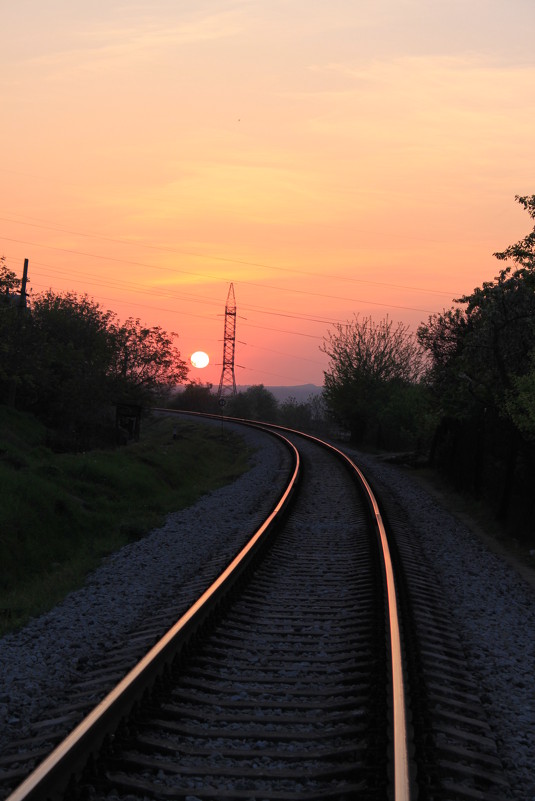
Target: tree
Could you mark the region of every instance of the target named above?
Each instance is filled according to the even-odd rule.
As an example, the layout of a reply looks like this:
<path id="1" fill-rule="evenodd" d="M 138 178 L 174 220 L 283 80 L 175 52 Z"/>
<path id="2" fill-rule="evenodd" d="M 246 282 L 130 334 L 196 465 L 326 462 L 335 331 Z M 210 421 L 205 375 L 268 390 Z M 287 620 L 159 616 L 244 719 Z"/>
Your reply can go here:
<path id="1" fill-rule="evenodd" d="M 535 349 L 530 355 L 531 366 L 530 370 L 523 375 L 514 377 L 512 390 L 507 393 L 505 403 L 508 414 L 515 425 L 525 439 L 531 443 L 535 443 Z"/>
<path id="2" fill-rule="evenodd" d="M 352 441 L 362 443 L 372 432 L 376 434 L 389 423 L 388 410 L 393 394 L 402 394 L 409 387 L 419 381 L 423 371 L 422 354 L 414 336 L 406 325 L 399 322 L 396 326 L 387 318 L 375 323 L 371 317 L 361 318 L 356 314 L 353 320 L 345 324 L 335 324 L 334 329 L 328 333 L 321 348 L 330 358 L 330 368 L 325 372 L 324 393 L 325 402 L 337 421 L 350 430 Z"/>
<path id="3" fill-rule="evenodd" d="M 30 311 L 0 304 L 0 325 L 5 334 L 0 343 L 0 391 L 4 400 L 9 401 L 17 390 L 17 407 L 33 412 L 50 427 L 61 432 L 62 448 L 90 447 L 95 444 L 97 430 L 105 425 L 111 407 L 117 403 L 146 404 L 154 403 L 186 377 L 187 368 L 173 342 L 174 334 L 168 334 L 158 326 L 146 327 L 132 318 L 121 324 L 113 311 L 106 310 L 86 295 L 80 296 L 73 292 L 59 294 L 50 290 L 33 298 Z"/>
<path id="4" fill-rule="evenodd" d="M 437 433 L 435 452 L 437 460 L 464 489 L 471 488 L 475 494 L 488 497 L 502 520 L 522 501 L 512 499 L 532 471 L 535 458 L 532 445 L 535 433 L 533 392 L 535 384 L 535 227 L 525 238 L 495 255 L 501 261 L 510 261 L 493 280 L 485 282 L 470 293 L 456 300 L 457 307 L 433 316 L 417 330 L 419 342 L 429 355 L 431 363 L 428 379 L 439 405 L 442 421 Z M 515 198 L 535 220 L 535 195 Z"/>
<path id="5" fill-rule="evenodd" d="M 21 288 L 21 281 L 14 272 L 7 267 L 5 255 L 0 258 L 0 293 L 5 297 L 9 296 L 9 294 L 15 293 Z"/>
<path id="6" fill-rule="evenodd" d="M 535 345 L 535 230 L 518 243 L 495 255 L 500 260 L 510 259 L 520 266 L 515 269 L 510 265 L 500 271 L 493 281 L 486 282 L 471 293 L 455 300 L 465 308 L 453 308 L 430 317 L 427 324 L 419 327 L 417 334 L 419 342 L 431 358 L 430 382 L 441 401 L 443 412 L 460 417 L 469 417 L 485 409 L 492 409 L 495 414 L 505 419 L 516 391 L 517 379 L 525 375 L 532 367 L 531 352 Z M 516 198 L 529 212 L 531 217 L 535 219 L 535 196 Z"/>
<path id="7" fill-rule="evenodd" d="M 313 410 L 311 404 L 306 402 L 298 402 L 294 396 L 290 396 L 279 405 L 279 420 L 283 425 L 293 429 L 306 431 L 311 429 L 312 425 L 312 418 Z"/>
<path id="8" fill-rule="evenodd" d="M 239 392 L 234 396 L 229 399 L 225 408 L 225 413 L 231 416 L 269 422 L 277 422 L 278 412 L 278 403 L 274 395 L 261 384 L 248 387 L 244 392 Z"/>
<path id="9" fill-rule="evenodd" d="M 519 269 L 524 268 L 529 271 L 535 270 L 535 226 L 534 229 L 520 241 L 510 246 L 503 251 L 494 253 L 494 255 L 497 259 L 505 261 L 510 258 L 515 264 L 519 265 Z M 529 196 L 515 196 L 515 200 L 526 210 L 531 218 L 535 220 L 535 195 Z"/>
<path id="10" fill-rule="evenodd" d="M 217 395 L 212 392 L 213 385 L 210 382 L 205 385 L 198 381 L 190 381 L 185 385 L 184 389 L 176 393 L 170 404 L 171 408 L 199 412 L 215 414 L 221 411 L 218 405 Z"/>
<path id="11" fill-rule="evenodd" d="M 114 318 L 114 313 L 104 309 L 86 295 L 80 296 L 72 292 L 58 294 L 50 290 L 34 298 L 31 312 L 32 346 L 30 383 L 23 399 L 26 407 L 34 411 L 52 427 L 74 432 L 87 431 L 94 427 L 104 404 L 110 403 L 108 374 L 113 352 L 114 342 L 110 334 L 110 326 Z"/>
<path id="12" fill-rule="evenodd" d="M 0 400 L 14 404 L 23 366 L 23 351 L 22 347 L 26 332 L 25 327 L 25 322 L 22 316 L 22 310 L 16 301 L 18 297 L 16 290 L 20 288 L 21 282 L 13 271 L 7 267 L 5 256 L 1 256 L 0 261 Z"/>
<path id="13" fill-rule="evenodd" d="M 463 355 L 463 348 L 470 331 L 471 324 L 464 310 L 455 308 L 430 316 L 427 324 L 420 325 L 417 331 L 417 339 L 429 358 L 429 365 L 425 377 L 425 382 L 433 394 L 439 414 L 462 414 L 472 407 L 475 401 L 470 380 L 466 371 L 467 367 Z"/>
<path id="14" fill-rule="evenodd" d="M 110 377 L 118 400 L 125 400 L 142 403 L 164 397 L 187 377 L 188 369 L 173 341 L 178 336 L 174 333 L 168 334 L 159 326 L 145 327 L 139 319 L 129 318 L 121 325 L 115 323 L 110 327 L 113 345 L 113 359 L 110 370 Z"/>

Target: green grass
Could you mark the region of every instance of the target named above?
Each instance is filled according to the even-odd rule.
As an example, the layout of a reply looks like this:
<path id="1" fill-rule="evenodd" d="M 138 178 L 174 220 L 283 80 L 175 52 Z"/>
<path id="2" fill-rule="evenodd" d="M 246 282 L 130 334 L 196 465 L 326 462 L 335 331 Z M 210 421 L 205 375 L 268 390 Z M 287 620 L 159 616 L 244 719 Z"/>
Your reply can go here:
<path id="1" fill-rule="evenodd" d="M 204 426 L 200 423 L 155 417 L 143 422 L 140 442 L 114 450 L 96 450 L 81 454 L 57 454 L 46 448 L 46 431 L 36 420 L 0 405 L 0 634 L 20 627 L 31 617 L 50 609 L 70 591 L 82 585 L 86 577 L 104 557 L 163 523 L 166 514 L 189 506 L 207 492 L 231 482 L 249 468 L 250 454 L 242 439 L 218 426 Z M 177 438 L 172 438 L 176 426 Z"/>

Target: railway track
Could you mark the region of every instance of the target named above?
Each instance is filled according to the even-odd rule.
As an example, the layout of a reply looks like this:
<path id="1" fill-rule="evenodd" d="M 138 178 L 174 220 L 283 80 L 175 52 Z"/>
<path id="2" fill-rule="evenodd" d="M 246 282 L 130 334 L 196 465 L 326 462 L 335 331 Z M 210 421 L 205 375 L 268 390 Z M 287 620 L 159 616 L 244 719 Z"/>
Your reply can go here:
<path id="1" fill-rule="evenodd" d="M 477 688 L 463 670 L 462 645 L 451 631 L 433 586 L 432 575 L 423 570 L 400 511 L 386 504 L 381 510 L 364 476 L 344 454 L 295 432 L 283 433 L 292 462 L 288 484 L 276 508 L 229 567 L 86 719 L 9 795 L 9 801 L 84 798 L 111 801 L 174 799 L 395 799 L 502 799 L 507 797 L 492 733 L 477 705 Z M 22 755 L 0 762 L 0 784 L 25 763 Z M 382 517 L 389 518 L 397 538 L 389 544 Z M 145 639 L 154 637 L 151 626 Z"/>

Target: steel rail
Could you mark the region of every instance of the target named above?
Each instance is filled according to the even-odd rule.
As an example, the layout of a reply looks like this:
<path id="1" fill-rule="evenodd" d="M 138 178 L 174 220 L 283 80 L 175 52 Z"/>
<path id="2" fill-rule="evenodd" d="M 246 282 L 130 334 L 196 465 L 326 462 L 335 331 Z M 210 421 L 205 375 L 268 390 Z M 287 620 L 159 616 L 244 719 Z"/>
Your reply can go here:
<path id="1" fill-rule="evenodd" d="M 386 530 L 375 494 L 363 473 L 348 455 L 330 443 L 312 435 L 280 425 L 218 415 L 189 412 L 179 412 L 183 414 L 254 426 L 267 431 L 281 431 L 303 437 L 328 449 L 343 461 L 358 481 L 368 501 L 378 537 L 384 567 L 388 609 L 390 650 L 391 658 L 391 680 L 393 775 L 393 784 L 392 793 L 394 801 L 411 801 L 412 796 L 410 775 L 408 717 L 406 707 L 406 686 L 401 634 L 399 621 L 396 583 L 392 559 Z M 162 409 L 158 411 L 176 412 L 176 410 L 166 410 Z"/>
<path id="2" fill-rule="evenodd" d="M 396 585 L 392 561 L 385 527 L 376 498 L 363 473 L 347 456 L 343 453 L 357 474 L 368 495 L 373 512 L 378 533 L 380 538 L 385 571 L 388 601 L 391 657 L 394 770 L 394 801 L 410 801 L 411 796 L 409 760 L 409 742 L 407 720 L 404 670 L 398 610 Z"/>
<path id="3" fill-rule="evenodd" d="M 290 449 L 294 457 L 294 467 L 291 479 L 284 493 L 271 514 L 221 575 L 138 664 L 42 763 L 11 794 L 5 801 L 41 801 L 45 798 L 54 801 L 63 797 L 70 776 L 81 772 L 87 762 L 89 754 L 98 752 L 108 734 L 112 733 L 154 682 L 173 661 L 189 638 L 206 619 L 229 587 L 233 586 L 285 512 L 296 487 L 300 472 L 300 461 L 297 448 L 279 432 L 285 432 L 308 439 L 331 451 L 344 462 L 365 493 L 375 525 L 382 556 L 387 596 L 391 663 L 392 742 L 392 763 L 393 783 L 391 797 L 396 801 L 411 801 L 411 793 L 404 669 L 395 577 L 386 530 L 377 500 L 365 476 L 348 455 L 331 444 L 312 435 L 281 426 L 219 415 L 203 414 L 158 408 L 159 412 L 209 418 L 256 427 L 279 436 Z"/>
<path id="4" fill-rule="evenodd" d="M 387 592 L 391 661 L 391 670 L 392 682 L 391 693 L 393 724 L 392 738 L 393 742 L 393 801 L 411 801 L 411 785 L 410 778 L 408 721 L 406 707 L 405 673 L 398 611 L 396 581 L 386 529 L 375 494 L 363 473 L 348 455 L 333 445 L 312 435 L 297 431 L 285 427 L 275 426 L 280 430 L 297 434 L 320 444 L 333 452 L 346 463 L 357 478 L 365 492 L 374 520 L 381 547 Z"/>
<path id="5" fill-rule="evenodd" d="M 289 449 L 293 457 L 291 477 L 281 497 L 270 514 L 224 571 L 148 653 L 126 676 L 7 798 L 6 801 L 57 801 L 63 799 L 72 775 L 79 775 L 86 765 L 91 754 L 96 754 L 105 741 L 106 737 L 114 732 L 156 680 L 172 662 L 189 639 L 208 617 L 218 603 L 243 574 L 259 550 L 278 526 L 288 508 L 300 477 L 301 465 L 299 454 L 294 445 L 281 434 L 272 431 Z"/>

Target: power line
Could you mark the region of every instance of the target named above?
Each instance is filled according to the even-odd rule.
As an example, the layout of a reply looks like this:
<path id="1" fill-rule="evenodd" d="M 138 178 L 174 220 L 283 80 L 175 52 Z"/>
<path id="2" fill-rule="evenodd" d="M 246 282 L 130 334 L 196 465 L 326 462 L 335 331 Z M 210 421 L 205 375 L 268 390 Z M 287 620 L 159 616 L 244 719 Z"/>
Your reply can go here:
<path id="1" fill-rule="evenodd" d="M 299 270 L 295 268 L 277 266 L 263 262 L 257 262 L 213 255 L 182 249 L 169 247 L 122 238 L 109 237 L 105 235 L 75 231 L 57 226 L 29 223 L 7 217 L 0 217 L 0 220 L 30 227 L 34 227 L 46 230 L 50 230 L 82 237 L 149 249 L 157 251 L 189 256 L 245 266 L 250 266 L 303 276 L 343 281 L 353 283 L 362 283 L 372 285 L 445 295 L 450 297 L 460 294 L 456 292 L 382 282 L 359 278 L 354 276 L 347 276 L 330 273 L 326 274 L 311 271 Z"/>
<path id="2" fill-rule="evenodd" d="M 274 373 L 263 369 L 263 367 L 261 371 L 257 368 L 253 368 L 245 366 L 240 366 L 236 366 L 240 369 L 245 370 L 252 372 L 256 372 L 261 373 L 262 376 L 266 375 L 267 376 L 272 376 L 283 379 L 288 380 L 295 380 L 295 376 L 289 376 L 277 373 Z"/>
<path id="3" fill-rule="evenodd" d="M 170 313 L 177 315 L 195 317 L 203 319 L 215 320 L 212 316 L 180 311 L 173 309 L 128 301 L 128 304 L 163 312 Z M 279 333 L 284 333 L 307 338 L 319 339 L 323 339 L 323 336 L 309 334 L 298 331 L 291 331 L 284 329 L 277 328 L 259 325 L 251 323 L 247 319 L 245 324 L 250 328 L 272 331 Z M 117 298 L 111 298 L 101 295 L 99 299 L 103 300 L 116 302 Z M 47 286 L 36 283 L 37 286 Z"/>
<path id="4" fill-rule="evenodd" d="M 191 275 L 200 278 L 210 278 L 219 282 L 223 279 L 219 276 L 215 276 L 208 274 L 204 274 L 158 265 L 89 253 L 80 251 L 52 246 L 5 237 L 4 240 L 23 244 L 78 255 L 135 266 L 139 266 L 178 274 Z M 279 292 L 285 292 L 333 300 L 340 300 L 357 304 L 363 304 L 379 306 L 383 308 L 392 308 L 403 310 L 415 311 L 426 314 L 432 314 L 434 310 L 419 308 L 396 304 L 345 297 L 284 287 L 274 287 L 267 284 L 243 280 L 238 283 L 259 288 L 263 290 L 269 289 Z"/>
<path id="5" fill-rule="evenodd" d="M 290 354 L 261 346 L 255 345 L 249 345 L 249 343 L 245 343 L 246 347 L 249 346 L 255 349 L 273 353 L 282 356 L 286 358 L 289 357 L 303 361 L 306 361 L 319 366 L 324 366 L 324 363 L 316 360 L 310 359 L 306 357 Z"/>
<path id="6" fill-rule="evenodd" d="M 128 305 L 151 309 L 151 310 L 169 313 L 176 315 L 195 317 L 202 319 L 214 320 L 213 316 L 192 313 L 190 312 L 177 311 L 176 309 L 173 309 L 155 306 L 151 306 L 146 304 L 138 303 L 129 300 Z M 103 300 L 117 302 L 117 298 L 112 298 L 100 295 L 98 300 Z M 46 285 L 37 283 L 36 286 L 46 287 Z"/>
<path id="7" fill-rule="evenodd" d="M 45 267 L 53 273 L 68 276 L 75 283 L 81 283 L 85 286 L 90 285 L 100 287 L 116 288 L 120 290 L 124 289 L 141 294 L 180 300 L 185 300 L 204 304 L 211 304 L 220 308 L 220 301 L 206 296 L 200 296 L 189 293 L 179 293 L 168 290 L 159 290 L 132 282 L 108 281 L 93 281 L 94 276 L 88 273 L 80 272 L 73 278 L 71 271 L 58 269 L 34 260 L 33 265 Z M 251 305 L 243 305 L 243 310 L 267 315 L 320 323 L 326 325 L 346 322 L 336 318 L 319 317 L 303 313 L 299 314 L 288 310 L 275 311 L 261 306 Z M 146 308 L 155 308 L 147 304 Z M 45 278 L 48 273 L 44 273 Z"/>
<path id="8" fill-rule="evenodd" d="M 128 301 L 129 305 L 133 305 L 138 307 L 150 309 L 154 311 L 169 313 L 182 316 L 186 316 L 209 320 L 214 320 L 214 316 L 200 314 L 164 307 L 156 306 Z M 280 333 L 285 333 L 308 338 L 322 339 L 321 336 L 308 334 L 298 331 L 290 331 L 283 329 L 258 325 L 250 322 L 246 319 L 246 327 L 272 331 Z M 117 298 L 111 298 L 104 295 L 100 295 L 100 300 L 112 301 L 117 301 Z M 37 283 L 34 280 L 33 285 L 40 287 L 46 287 L 46 285 Z"/>

